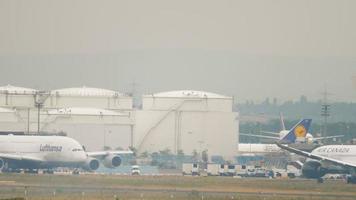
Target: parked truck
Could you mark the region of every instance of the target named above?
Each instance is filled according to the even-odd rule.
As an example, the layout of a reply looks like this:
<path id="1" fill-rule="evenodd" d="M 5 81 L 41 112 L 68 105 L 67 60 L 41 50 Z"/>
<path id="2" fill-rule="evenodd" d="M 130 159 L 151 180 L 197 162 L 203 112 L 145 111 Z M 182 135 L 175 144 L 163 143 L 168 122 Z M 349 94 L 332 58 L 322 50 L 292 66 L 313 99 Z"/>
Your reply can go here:
<path id="1" fill-rule="evenodd" d="M 220 176 L 224 176 L 226 172 L 225 165 L 224 164 L 220 164 L 219 170 L 219 174 Z"/>
<path id="2" fill-rule="evenodd" d="M 223 175 L 225 170 L 224 169 L 224 165 L 222 164 L 211 163 L 207 165 L 207 172 L 208 176 L 221 176 Z"/>
<path id="3" fill-rule="evenodd" d="M 183 163 L 182 168 L 182 174 L 185 175 L 199 176 L 200 174 L 199 164 L 195 163 Z"/>
<path id="4" fill-rule="evenodd" d="M 235 167 L 236 171 L 236 175 L 239 176 L 243 177 L 246 176 L 248 168 L 246 165 L 236 165 Z"/>
<path id="5" fill-rule="evenodd" d="M 131 175 L 141 175 L 141 171 L 139 166 L 137 165 L 133 165 L 131 168 Z"/>
<path id="6" fill-rule="evenodd" d="M 236 169 L 235 165 L 231 164 L 229 165 L 227 165 L 227 171 L 226 175 L 229 176 L 235 176 L 236 174 Z"/>

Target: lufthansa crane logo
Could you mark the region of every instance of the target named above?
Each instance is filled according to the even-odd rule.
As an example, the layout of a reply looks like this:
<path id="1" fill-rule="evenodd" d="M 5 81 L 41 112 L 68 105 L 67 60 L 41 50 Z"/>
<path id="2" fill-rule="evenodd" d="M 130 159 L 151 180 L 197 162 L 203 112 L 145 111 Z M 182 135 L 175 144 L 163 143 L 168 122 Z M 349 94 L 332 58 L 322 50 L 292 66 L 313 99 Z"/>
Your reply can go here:
<path id="1" fill-rule="evenodd" d="M 305 132 L 307 132 L 304 126 L 302 125 L 300 125 L 296 127 L 294 131 L 295 136 L 298 138 L 303 137 L 305 137 L 307 133 Z"/>

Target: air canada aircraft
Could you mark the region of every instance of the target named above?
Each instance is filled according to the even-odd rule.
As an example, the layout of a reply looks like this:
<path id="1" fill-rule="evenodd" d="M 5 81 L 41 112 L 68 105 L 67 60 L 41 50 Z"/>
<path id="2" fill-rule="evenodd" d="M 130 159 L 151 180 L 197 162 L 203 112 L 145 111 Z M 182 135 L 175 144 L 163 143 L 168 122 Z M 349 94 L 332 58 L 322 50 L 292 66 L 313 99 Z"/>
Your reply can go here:
<path id="1" fill-rule="evenodd" d="M 319 147 L 313 150 L 311 153 L 304 151 L 278 143 L 277 144 L 280 148 L 288 151 L 308 158 L 302 166 L 302 173 L 304 177 L 318 179 L 319 183 L 323 181 L 322 177 L 326 174 L 339 173 L 347 173 L 352 175 L 347 178 L 347 183 L 352 183 L 356 184 L 356 145 L 328 145 Z"/>
<path id="2" fill-rule="evenodd" d="M 15 171 L 21 169 L 33 171 L 35 172 L 39 169 L 44 169 L 49 173 L 53 172 L 53 168 L 62 167 L 68 167 L 77 169 L 80 168 L 90 171 L 98 170 L 101 161 L 105 167 L 112 168 L 120 166 L 121 162 L 121 158 L 120 155 L 127 154 L 131 154 L 134 152 L 128 151 L 112 151 L 90 152 L 86 152 L 81 144 L 72 138 L 61 136 L 32 136 L 0 135 L 0 171 Z"/>

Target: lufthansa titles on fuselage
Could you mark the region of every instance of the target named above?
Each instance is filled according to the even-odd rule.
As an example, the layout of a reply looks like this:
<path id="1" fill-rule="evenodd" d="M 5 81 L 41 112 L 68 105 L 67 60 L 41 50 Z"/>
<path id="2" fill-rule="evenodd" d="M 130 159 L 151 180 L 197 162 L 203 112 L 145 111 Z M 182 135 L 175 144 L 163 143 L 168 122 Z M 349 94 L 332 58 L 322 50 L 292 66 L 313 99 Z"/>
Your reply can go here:
<path id="1" fill-rule="evenodd" d="M 40 151 L 43 152 L 61 152 L 62 150 L 62 146 L 58 146 L 46 144 L 43 145 L 42 143 L 40 146 Z"/>
<path id="2" fill-rule="evenodd" d="M 348 153 L 350 150 L 350 148 L 346 147 L 324 147 L 317 149 L 317 152 L 320 153 Z"/>

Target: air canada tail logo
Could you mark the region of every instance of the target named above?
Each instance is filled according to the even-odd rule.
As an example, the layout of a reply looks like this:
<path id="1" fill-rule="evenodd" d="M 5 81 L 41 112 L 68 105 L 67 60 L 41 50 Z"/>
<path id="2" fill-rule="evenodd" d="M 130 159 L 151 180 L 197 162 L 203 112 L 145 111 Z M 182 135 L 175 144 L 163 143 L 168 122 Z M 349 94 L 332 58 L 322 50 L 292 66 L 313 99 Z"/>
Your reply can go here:
<path id="1" fill-rule="evenodd" d="M 304 126 L 303 125 L 299 125 L 295 128 L 294 133 L 297 138 L 304 137 L 305 137 L 307 133 L 305 132 L 307 132 Z"/>

